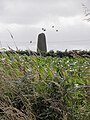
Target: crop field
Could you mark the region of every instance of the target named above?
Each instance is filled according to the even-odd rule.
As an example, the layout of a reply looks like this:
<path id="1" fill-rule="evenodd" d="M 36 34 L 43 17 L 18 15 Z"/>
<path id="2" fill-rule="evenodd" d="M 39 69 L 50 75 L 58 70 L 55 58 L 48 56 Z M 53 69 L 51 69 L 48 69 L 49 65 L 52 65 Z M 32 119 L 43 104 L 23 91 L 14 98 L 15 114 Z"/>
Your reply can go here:
<path id="1" fill-rule="evenodd" d="M 43 56 L 33 55 L 29 56 L 25 54 L 21 55 L 17 53 L 13 54 L 8 52 L 4 52 L 0 53 L 0 120 L 90 120 L 90 58 L 86 57 L 74 56 L 76 57 L 71 58 L 67 56 L 61 58 L 59 57 Z"/>

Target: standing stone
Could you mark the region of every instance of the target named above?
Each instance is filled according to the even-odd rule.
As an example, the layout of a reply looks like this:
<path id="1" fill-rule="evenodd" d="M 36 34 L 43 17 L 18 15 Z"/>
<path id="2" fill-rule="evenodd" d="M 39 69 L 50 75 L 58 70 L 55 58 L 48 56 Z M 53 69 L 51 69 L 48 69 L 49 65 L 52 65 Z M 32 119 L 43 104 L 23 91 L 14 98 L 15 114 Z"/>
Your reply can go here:
<path id="1" fill-rule="evenodd" d="M 46 53 L 47 51 L 46 38 L 44 33 L 40 33 L 38 36 L 37 48 L 37 52 L 40 53 Z"/>

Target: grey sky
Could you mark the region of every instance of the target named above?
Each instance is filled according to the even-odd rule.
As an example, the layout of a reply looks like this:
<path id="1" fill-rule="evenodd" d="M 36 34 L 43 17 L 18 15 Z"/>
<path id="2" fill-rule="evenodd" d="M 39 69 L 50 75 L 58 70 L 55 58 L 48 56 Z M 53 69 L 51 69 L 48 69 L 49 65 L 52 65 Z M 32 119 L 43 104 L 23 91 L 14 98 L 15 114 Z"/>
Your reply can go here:
<path id="1" fill-rule="evenodd" d="M 45 27 L 47 31 L 46 31 L 45 35 L 46 34 L 48 46 L 48 50 L 53 49 L 55 50 L 60 49 L 60 50 L 65 49 L 89 49 L 90 43 L 90 22 L 85 21 L 84 11 L 83 6 L 82 8 L 82 3 L 86 5 L 89 9 L 90 7 L 90 0 L 0 0 L 0 40 L 2 44 L 1 47 L 9 45 L 12 47 L 13 46 L 13 42 L 9 35 L 8 31 L 6 30 L 8 29 L 11 31 L 14 37 L 16 44 L 21 48 L 30 48 L 33 50 L 37 49 L 36 48 L 36 44 L 37 36 L 41 31 L 42 33 L 42 27 Z M 29 46 L 29 41 L 31 40 L 34 42 L 30 45 Z M 59 31 L 57 34 L 55 31 L 57 28 Z M 51 25 L 52 27 L 53 24 L 55 27 L 56 28 L 52 29 Z"/>

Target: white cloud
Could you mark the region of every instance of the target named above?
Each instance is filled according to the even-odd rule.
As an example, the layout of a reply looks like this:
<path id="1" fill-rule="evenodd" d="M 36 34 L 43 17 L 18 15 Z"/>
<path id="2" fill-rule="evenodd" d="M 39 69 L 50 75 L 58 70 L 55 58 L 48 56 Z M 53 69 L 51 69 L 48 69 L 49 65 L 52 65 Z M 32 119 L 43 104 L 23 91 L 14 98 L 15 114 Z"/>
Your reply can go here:
<path id="1" fill-rule="evenodd" d="M 80 0 L 75 0 L 77 1 L 71 0 L 66 0 L 68 1 L 62 0 L 64 1 L 60 0 L 36 0 L 38 1 L 34 0 L 11 0 L 13 1 L 9 0 L 3 0 L 5 1 L 1 2 L 1 7 L 2 5 L 1 10 L 2 12 L 0 14 L 0 21 L 6 23 L 11 23 L 24 24 L 28 24 L 37 23 L 43 20 L 47 20 L 48 17 L 63 16 L 68 16 L 66 17 L 73 16 L 74 16 L 78 14 L 81 14 L 80 5 L 81 5 Z"/>

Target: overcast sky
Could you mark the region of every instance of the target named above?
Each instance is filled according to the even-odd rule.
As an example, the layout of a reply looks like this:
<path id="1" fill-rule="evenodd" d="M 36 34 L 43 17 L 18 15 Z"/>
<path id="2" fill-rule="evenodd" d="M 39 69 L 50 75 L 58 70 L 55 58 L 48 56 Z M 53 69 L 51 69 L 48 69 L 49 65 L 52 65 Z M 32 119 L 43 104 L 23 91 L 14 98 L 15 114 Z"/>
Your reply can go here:
<path id="1" fill-rule="evenodd" d="M 42 32 L 43 32 L 42 29 L 43 26 L 46 30 L 45 35 L 46 33 L 47 42 L 48 46 L 48 50 L 56 50 L 75 49 L 86 49 L 90 50 L 90 22 L 88 22 L 85 20 L 84 19 L 86 18 L 84 13 L 86 8 L 84 9 L 82 5 L 83 4 L 85 4 L 90 10 L 90 0 L 0 0 L 0 47 L 7 47 L 8 45 L 11 47 L 15 47 L 14 43 L 8 31 L 9 30 L 12 34 L 14 37 L 15 42 L 20 49 L 27 49 L 36 50 L 36 46 L 38 34 Z M 56 27 L 52 28 L 53 24 Z M 58 32 L 55 31 L 58 29 Z M 30 42 L 30 41 L 32 41 L 31 45 Z"/>

